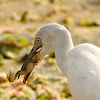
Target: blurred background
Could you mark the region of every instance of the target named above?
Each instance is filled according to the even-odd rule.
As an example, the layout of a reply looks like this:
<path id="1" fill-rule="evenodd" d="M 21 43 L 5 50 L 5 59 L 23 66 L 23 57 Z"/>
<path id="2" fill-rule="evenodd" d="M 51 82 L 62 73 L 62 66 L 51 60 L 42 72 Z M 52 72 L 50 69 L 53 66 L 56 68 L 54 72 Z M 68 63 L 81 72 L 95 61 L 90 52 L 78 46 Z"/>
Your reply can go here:
<path id="1" fill-rule="evenodd" d="M 59 69 L 56 62 L 54 53 L 52 53 L 46 56 L 42 62 L 35 67 L 33 71 L 34 73 L 34 78 L 31 82 L 27 84 L 22 83 L 23 79 L 23 75 L 19 80 L 14 81 L 13 83 L 9 83 L 6 77 L 6 73 L 10 71 L 17 72 L 21 67 L 23 63 L 23 62 L 27 57 L 33 45 L 34 37 L 36 33 L 42 26 L 47 24 L 50 23 L 58 23 L 64 25 L 71 33 L 74 43 L 75 46 L 81 43 L 87 42 L 90 43 L 100 46 L 100 0 L 0 0 L 0 100 L 73 100 L 68 86 L 68 82 L 66 78 Z"/>

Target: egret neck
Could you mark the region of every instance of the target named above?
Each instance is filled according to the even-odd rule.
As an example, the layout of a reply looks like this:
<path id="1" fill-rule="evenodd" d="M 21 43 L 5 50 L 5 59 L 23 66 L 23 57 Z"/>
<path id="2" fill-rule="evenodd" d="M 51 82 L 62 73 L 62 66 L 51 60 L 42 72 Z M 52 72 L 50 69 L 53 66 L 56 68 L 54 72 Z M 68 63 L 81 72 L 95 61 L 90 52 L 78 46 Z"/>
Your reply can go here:
<path id="1" fill-rule="evenodd" d="M 67 63 L 66 65 L 67 60 L 67 56 L 68 54 L 74 47 L 70 32 L 65 28 L 66 29 L 61 29 L 59 30 L 57 35 L 56 36 L 56 42 L 55 51 L 55 55 L 57 62 L 58 65 L 60 69 L 64 74 L 65 75 L 67 76 L 66 70 L 67 72 L 67 65 L 66 67 Z"/>

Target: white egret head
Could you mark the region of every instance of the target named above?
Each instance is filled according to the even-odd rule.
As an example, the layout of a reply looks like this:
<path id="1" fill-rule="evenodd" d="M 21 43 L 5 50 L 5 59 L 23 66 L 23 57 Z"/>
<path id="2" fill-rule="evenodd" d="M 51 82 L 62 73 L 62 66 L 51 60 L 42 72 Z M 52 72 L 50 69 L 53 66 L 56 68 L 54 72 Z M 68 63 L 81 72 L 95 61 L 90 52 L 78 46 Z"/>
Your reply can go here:
<path id="1" fill-rule="evenodd" d="M 33 59 L 37 61 L 41 60 L 46 54 L 53 52 L 55 52 L 55 49 L 57 49 L 58 51 L 59 47 L 60 44 L 61 48 L 62 48 L 65 46 L 61 44 L 64 44 L 60 42 L 60 41 L 63 35 L 64 39 L 62 40 L 66 40 L 65 35 L 66 28 L 63 26 L 58 24 L 52 23 L 53 24 L 48 24 L 44 26 L 39 30 L 35 36 L 34 45 L 31 51 L 27 60 L 26 60 L 24 65 L 23 66 L 23 67 L 27 65 L 26 64 L 30 62 L 31 60 L 32 62 L 32 58 Z M 56 48 L 56 44 L 58 45 L 58 49 Z M 34 61 L 33 62 L 34 64 Z"/>
<path id="2" fill-rule="evenodd" d="M 35 37 L 33 49 L 35 49 L 33 51 L 34 53 L 37 49 L 37 52 L 39 52 L 39 56 L 41 60 L 46 54 L 56 51 L 55 50 L 55 46 L 56 38 L 56 34 L 54 33 L 57 33 L 58 29 L 57 28 L 61 25 L 53 24 L 55 23 L 51 24 L 48 24 L 42 27 L 37 33 Z M 33 53 L 32 54 L 33 56 Z"/>
<path id="3" fill-rule="evenodd" d="M 56 33 L 55 35 L 56 31 L 56 30 L 54 26 L 56 24 L 49 24 L 45 26 L 40 29 L 37 33 L 35 37 L 34 44 L 34 46 L 38 44 L 36 42 L 38 38 L 38 41 L 40 41 L 39 45 L 40 44 L 41 45 L 42 43 L 40 54 L 40 59 L 41 59 L 47 54 L 55 51 L 55 47 L 56 37 Z"/>

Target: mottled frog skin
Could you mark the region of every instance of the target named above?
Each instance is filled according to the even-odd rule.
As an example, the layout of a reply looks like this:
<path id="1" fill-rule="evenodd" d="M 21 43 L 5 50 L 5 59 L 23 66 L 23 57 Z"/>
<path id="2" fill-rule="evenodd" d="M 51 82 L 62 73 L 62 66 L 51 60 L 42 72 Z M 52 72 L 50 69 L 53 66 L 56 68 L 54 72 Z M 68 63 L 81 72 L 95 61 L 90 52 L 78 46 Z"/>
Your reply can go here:
<path id="1" fill-rule="evenodd" d="M 28 82 L 34 78 L 33 72 L 30 76 L 30 74 L 35 66 L 36 64 L 37 66 L 38 60 L 38 55 L 37 55 L 32 59 L 30 60 L 29 58 L 24 62 L 21 69 L 15 74 L 14 73 L 10 71 L 7 73 L 7 77 L 9 81 L 9 82 L 13 82 L 17 77 L 19 80 L 20 75 L 25 75 L 23 80 L 23 84 L 24 83 Z M 36 60 L 33 60 L 34 59 Z"/>
<path id="2" fill-rule="evenodd" d="M 24 83 L 28 82 L 34 78 L 33 72 L 30 76 L 30 74 L 32 70 L 35 66 L 36 65 L 32 63 L 28 63 L 27 66 L 29 66 L 25 68 L 20 70 L 15 74 L 14 73 L 10 71 L 7 73 L 7 77 L 9 81 L 9 82 L 13 82 L 18 76 L 18 79 L 20 75 L 25 75 L 23 80 L 23 84 Z M 28 69 L 27 70 L 27 68 L 28 68 Z"/>

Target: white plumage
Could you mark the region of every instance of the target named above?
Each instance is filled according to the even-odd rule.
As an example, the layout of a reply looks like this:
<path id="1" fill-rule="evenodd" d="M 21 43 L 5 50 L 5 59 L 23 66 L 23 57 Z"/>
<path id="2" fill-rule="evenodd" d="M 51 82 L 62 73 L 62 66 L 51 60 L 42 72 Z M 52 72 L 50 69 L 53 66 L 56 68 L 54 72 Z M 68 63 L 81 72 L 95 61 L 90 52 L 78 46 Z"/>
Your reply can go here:
<path id="1" fill-rule="evenodd" d="M 36 35 L 35 38 L 39 37 L 41 40 L 43 44 L 42 48 L 40 52 L 40 59 L 44 57 L 47 54 L 51 52 L 55 52 L 56 59 L 59 67 L 60 67 L 61 70 L 65 75 L 68 79 L 69 86 L 74 100 L 100 100 L 100 48 L 91 44 L 86 44 L 88 43 L 77 45 L 79 46 L 74 47 L 70 33 L 64 26 L 58 24 L 54 24 L 54 23 L 52 24 L 48 24 L 41 28 Z"/>
<path id="2" fill-rule="evenodd" d="M 100 100 L 100 48 L 97 47 L 91 44 L 83 44 L 79 45 L 69 52 L 71 53 L 68 54 L 68 58 L 67 62 L 68 66 L 67 67 L 67 73 L 66 73 L 68 77 L 69 83 L 71 90 L 71 92 L 73 96 L 75 99 L 76 100 Z"/>

